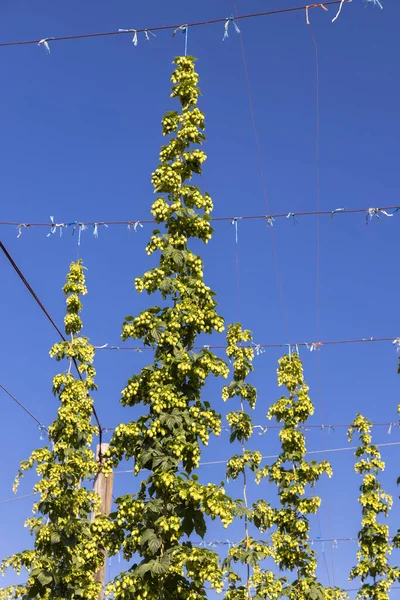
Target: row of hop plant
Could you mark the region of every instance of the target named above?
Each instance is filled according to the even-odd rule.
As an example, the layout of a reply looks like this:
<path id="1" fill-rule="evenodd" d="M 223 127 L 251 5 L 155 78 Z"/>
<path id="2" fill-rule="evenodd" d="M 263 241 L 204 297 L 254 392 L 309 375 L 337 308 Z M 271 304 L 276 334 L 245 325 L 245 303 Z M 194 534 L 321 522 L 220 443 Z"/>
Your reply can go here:
<path id="1" fill-rule="evenodd" d="M 158 195 L 150 210 L 162 229 L 155 229 L 146 250 L 148 254 L 159 252 L 159 264 L 134 281 L 137 291 L 161 295 L 165 305 L 152 307 L 123 322 L 122 339 L 137 338 L 154 350 L 154 361 L 129 379 L 120 398 L 124 407 L 141 406 L 144 412 L 140 417 L 117 426 L 107 453 L 98 463 L 91 448 L 96 429 L 92 426 L 94 379 L 94 348 L 81 333 L 81 297 L 86 291 L 83 262 L 72 263 L 64 289 L 67 307 L 64 327 L 71 340 L 55 344 L 50 353 L 58 361 L 67 361 L 67 370 L 53 378 L 53 391 L 60 401 L 57 417 L 49 429 L 50 445 L 36 450 L 22 465 L 15 484 L 27 469 L 36 467 L 39 478 L 33 490 L 40 495 L 27 522 L 34 539 L 33 548 L 11 556 L 2 562 L 2 570 L 27 571 L 26 582 L 1 589 L 0 599 L 95 600 L 103 593 L 93 576 L 103 565 L 104 555 L 121 553 L 130 566 L 107 584 L 106 595 L 117 600 L 194 600 L 206 597 L 209 586 L 228 600 L 279 600 L 343 600 L 347 595 L 342 589 L 323 586 L 316 577 L 317 557 L 310 545 L 310 515 L 316 514 L 322 501 L 309 493 L 323 474 L 333 475 L 329 462 L 307 461 L 303 425 L 314 412 L 298 354 L 285 355 L 279 362 L 278 382 L 287 392 L 269 409 L 268 416 L 281 424 L 280 435 L 281 451 L 274 463 L 263 467 L 261 453 L 246 448 L 254 430 L 250 413 L 256 407 L 257 390 L 246 380 L 253 369 L 252 334 L 237 324 L 227 327 L 227 356 L 233 366 L 233 380 L 222 388 L 223 400 L 239 404 L 227 417 L 233 443 L 241 449 L 227 462 L 227 479 L 243 479 L 243 499 L 235 500 L 226 494 L 224 485 L 200 481 L 195 471 L 199 464 L 202 446 L 221 432 L 221 417 L 202 395 L 207 377 L 229 378 L 228 364 L 208 349 L 193 351 L 198 335 L 224 331 L 224 320 L 218 313 L 214 292 L 204 283 L 202 259 L 190 250 L 190 237 L 207 243 L 212 235 L 209 216 L 214 206 L 209 195 L 190 183 L 193 174 L 200 174 L 207 155 L 197 147 L 204 141 L 204 114 L 198 109 L 199 81 L 193 57 L 178 57 L 172 79 L 172 97 L 180 100 L 181 110 L 167 113 L 162 120 L 163 134 L 168 139 L 160 153 L 160 162 L 151 179 Z M 391 548 L 388 527 L 377 520 L 388 513 L 392 499 L 380 488 L 379 475 L 384 466 L 376 446 L 372 444 L 369 421 L 358 414 L 348 434 L 360 436 L 355 469 L 363 478 L 360 493 L 362 519 L 357 563 L 349 577 L 360 580 L 359 599 L 388 600 L 391 585 L 400 578 L 399 569 L 388 564 Z M 90 488 L 90 480 L 101 470 L 106 476 L 124 460 L 133 460 L 139 490 L 116 498 L 114 512 L 108 517 L 100 514 L 98 497 Z M 224 562 L 215 550 L 194 545 L 193 535 L 206 537 L 209 519 L 218 520 L 227 528 L 236 518 L 243 521 L 244 540 L 230 549 Z M 262 499 L 249 505 L 247 492 L 249 476 L 262 486 L 275 486 L 279 498 L 276 507 Z M 400 534 L 392 542 L 400 547 Z M 257 530 L 260 540 L 249 534 Z"/>

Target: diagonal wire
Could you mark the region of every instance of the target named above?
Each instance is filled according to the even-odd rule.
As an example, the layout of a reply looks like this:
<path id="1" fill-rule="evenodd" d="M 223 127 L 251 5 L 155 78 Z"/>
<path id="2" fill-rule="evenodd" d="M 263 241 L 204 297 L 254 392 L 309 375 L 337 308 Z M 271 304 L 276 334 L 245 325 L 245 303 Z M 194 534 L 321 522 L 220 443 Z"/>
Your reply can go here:
<path id="1" fill-rule="evenodd" d="M 39 427 L 44 429 L 47 433 L 49 431 L 48 430 L 46 426 L 30 412 L 30 410 L 25 407 L 11 392 L 0 383 L 0 388 L 18 405 L 37 423 Z"/>
<path id="2" fill-rule="evenodd" d="M 28 494 L 20 496 L 19 496 L 5 500 L 0 501 L 0 505 L 2 505 L 18 501 L 24 499 L 36 496 L 38 494 L 36 493 L 30 493 L 32 494 Z"/>
<path id="3" fill-rule="evenodd" d="M 56 324 L 48 312 L 43 304 L 40 300 L 27 280 L 10 254 L 2 242 L 0 240 L 0 249 L 1 249 L 23 283 L 37 303 L 46 316 L 63 341 L 67 341 L 65 337 Z M 93 413 L 97 423 L 99 432 L 100 456 L 99 454 L 100 463 L 101 461 L 102 429 L 98 415 L 96 410 L 93 405 Z M 79 370 L 78 365 L 75 358 L 72 358 L 73 362 L 76 369 L 79 377 L 82 382 L 82 376 Z"/>

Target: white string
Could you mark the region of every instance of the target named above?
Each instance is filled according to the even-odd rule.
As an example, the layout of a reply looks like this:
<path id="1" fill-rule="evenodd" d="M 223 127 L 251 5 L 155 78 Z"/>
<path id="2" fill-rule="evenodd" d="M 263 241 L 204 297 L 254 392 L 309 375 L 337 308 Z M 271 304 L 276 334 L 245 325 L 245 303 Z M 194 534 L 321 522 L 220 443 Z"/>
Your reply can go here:
<path id="1" fill-rule="evenodd" d="M 346 0 L 341 0 L 341 1 L 338 12 L 337 12 L 336 16 L 332 19 L 332 23 L 336 21 L 340 15 L 343 5 Z"/>
<path id="2" fill-rule="evenodd" d="M 306 454 L 309 455 L 313 455 L 327 453 L 332 453 L 346 451 L 356 450 L 359 446 L 352 446 L 350 447 L 346 447 L 329 449 L 321 450 L 307 451 Z M 228 460 L 222 460 L 218 461 L 214 461 L 200 462 L 198 466 L 206 466 L 223 464 L 227 464 Z M 376 447 L 386 447 L 399 446 L 400 442 L 394 442 L 390 443 L 375 444 Z M 114 474 L 133 473 L 135 470 L 131 469 L 129 470 L 123 470 L 115 471 Z M 265 456 L 262 456 L 262 459 L 274 459 L 279 458 L 279 455 L 269 455 Z"/>

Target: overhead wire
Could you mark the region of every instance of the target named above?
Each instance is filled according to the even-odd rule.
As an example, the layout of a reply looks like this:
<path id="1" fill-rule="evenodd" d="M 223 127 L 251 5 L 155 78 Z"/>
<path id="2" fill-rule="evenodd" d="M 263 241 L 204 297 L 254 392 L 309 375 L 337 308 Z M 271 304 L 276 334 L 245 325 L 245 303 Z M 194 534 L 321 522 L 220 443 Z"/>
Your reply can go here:
<path id="1" fill-rule="evenodd" d="M 37 493 L 32 493 L 28 494 L 20 496 L 16 496 L 16 497 L 0 501 L 0 505 L 8 504 L 11 503 L 28 498 L 29 498 L 33 497 L 37 495 Z"/>
<path id="2" fill-rule="evenodd" d="M 349 209 L 345 208 L 337 208 L 333 210 L 322 210 L 274 213 L 259 215 L 242 215 L 232 216 L 210 217 L 210 221 L 217 222 L 232 222 L 246 220 L 267 220 L 270 224 L 277 219 L 287 219 L 292 218 L 295 224 L 298 224 L 297 217 L 320 216 L 330 216 L 332 220 L 335 215 L 344 214 L 355 214 L 362 213 L 366 214 L 368 220 L 373 210 L 374 216 L 379 217 L 379 213 L 387 214 L 385 216 L 394 216 L 385 213 L 390 210 L 396 212 L 400 211 L 400 205 L 391 205 L 374 208 L 369 207 Z M 22 229 L 39 228 L 48 228 L 53 231 L 58 230 L 72 226 L 97 227 L 97 233 L 99 225 L 110 226 L 119 226 L 136 227 L 139 225 L 158 223 L 153 219 L 143 219 L 139 220 L 107 221 L 88 221 L 67 223 L 39 222 L 0 221 L 0 226 L 10 226 L 18 228 L 18 238 L 22 233 Z"/>
<path id="3" fill-rule="evenodd" d="M 353 542 L 357 542 L 359 541 L 357 537 L 352 537 L 324 538 L 319 537 L 308 540 L 312 545 L 315 543 L 326 543 L 333 542 L 331 543 Z M 195 545 L 202 546 L 223 546 L 227 545 L 232 546 L 238 545 L 230 540 L 213 540 L 208 542 L 207 541 L 198 543 Z M 393 537 L 389 536 L 388 539 L 389 541 L 393 540 Z"/>
<path id="4" fill-rule="evenodd" d="M 101 37 L 128 35 L 132 35 L 131 30 L 117 30 L 113 31 L 109 31 L 51 37 L 26 40 L 20 40 L 0 43 L 0 47 L 24 46 L 28 45 L 41 44 L 45 41 L 52 42 L 85 39 L 91 39 Z M 306 5 L 295 7 L 291 7 L 262 12 L 245 14 L 236 16 L 235 19 L 240 20 L 257 18 L 300 11 L 304 11 L 315 6 L 322 6 L 320 5 Z M 227 18 L 225 17 L 215 19 L 199 21 L 185 24 L 185 28 L 191 28 L 221 23 L 226 23 Z M 181 27 L 182 23 L 179 24 L 158 26 L 136 29 L 136 33 L 143 33 L 151 31 L 175 30 Z M 336 5 L 340 4 L 342 0 L 332 0 L 323 3 L 324 6 Z M 350 2 L 353 0 L 345 0 L 345 2 Z"/>
<path id="5" fill-rule="evenodd" d="M 0 248 L 15 271 L 38 305 L 59 335 L 64 342 L 67 341 L 64 335 L 58 327 L 41 301 L 33 289 L 4 245 L 0 240 Z M 99 458 L 101 463 L 102 427 L 94 405 L 93 408 L 93 414 L 98 425 L 99 437 L 100 453 Z M 71 358 L 76 369 L 78 376 L 82 381 L 82 375 L 79 370 L 78 365 L 75 358 Z"/>
<path id="6" fill-rule="evenodd" d="M 344 588 L 340 587 L 340 590 L 343 592 L 359 592 L 360 590 L 360 588 Z M 396 586 L 392 587 L 391 587 L 389 591 L 394 590 L 400 590 L 400 587 Z M 215 588 L 205 586 L 207 587 L 205 589 L 215 592 Z"/>
<path id="7" fill-rule="evenodd" d="M 21 402 L 4 386 L 0 383 L 0 388 L 26 413 L 37 423 L 39 427 L 47 432 L 49 432 L 47 428 L 30 410 Z"/>
<path id="8" fill-rule="evenodd" d="M 351 425 L 350 423 L 348 424 L 313 424 L 299 425 L 298 428 L 300 430 L 325 429 L 329 431 L 333 431 L 337 428 L 344 428 L 348 429 Z M 261 430 L 260 435 L 266 434 L 270 429 L 279 430 L 283 429 L 285 426 L 276 424 L 268 425 L 253 425 L 252 427 L 254 431 Z M 399 421 L 380 423 L 371 423 L 371 427 L 388 427 L 388 433 L 390 434 L 393 427 L 400 427 L 400 419 Z M 117 428 L 114 427 L 107 427 L 102 429 L 104 432 L 113 431 Z M 227 432 L 231 431 L 230 427 L 222 427 L 222 431 Z"/>
<path id="9" fill-rule="evenodd" d="M 351 339 L 335 340 L 317 341 L 313 343 L 309 342 L 296 342 L 291 344 L 285 343 L 252 344 L 252 345 L 248 347 L 252 347 L 260 353 L 260 350 L 276 348 L 289 348 L 297 350 L 301 347 L 305 347 L 311 350 L 318 351 L 324 346 L 345 345 L 352 344 L 386 342 L 392 342 L 392 344 L 400 344 L 400 337 L 377 337 L 379 338 L 369 337 L 371 338 Z M 133 347 L 130 346 L 122 347 L 105 344 L 101 346 L 95 346 L 96 350 L 111 351 L 133 351 L 138 352 L 154 350 L 151 346 Z M 228 347 L 225 345 L 206 345 L 193 347 L 193 350 L 224 350 Z"/>

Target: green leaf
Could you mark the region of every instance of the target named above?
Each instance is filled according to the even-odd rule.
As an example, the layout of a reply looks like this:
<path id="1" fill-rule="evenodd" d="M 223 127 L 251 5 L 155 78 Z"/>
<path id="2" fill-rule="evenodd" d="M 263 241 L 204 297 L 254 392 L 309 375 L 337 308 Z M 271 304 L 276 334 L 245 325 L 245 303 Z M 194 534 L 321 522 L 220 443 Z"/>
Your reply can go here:
<path id="1" fill-rule="evenodd" d="M 161 575 L 166 574 L 169 568 L 169 560 L 168 562 L 159 560 L 153 560 L 149 562 L 150 566 L 150 572 L 153 574 L 157 575 Z"/>
<path id="2" fill-rule="evenodd" d="M 149 334 L 157 343 L 161 338 L 162 334 L 162 330 L 157 326 L 155 327 L 154 327 L 150 330 Z"/>
<path id="3" fill-rule="evenodd" d="M 154 530 L 152 529 L 147 529 L 141 537 L 140 544 L 142 547 L 147 543 L 153 539 L 157 537 Z"/>
<path id="4" fill-rule="evenodd" d="M 43 588 L 42 587 L 38 581 L 36 581 L 29 589 L 26 596 L 27 599 L 31 600 L 40 598 L 43 592 Z"/>
<path id="5" fill-rule="evenodd" d="M 195 531 L 202 539 L 205 536 L 207 528 L 203 513 L 200 511 L 196 511 L 195 515 L 194 516 L 194 525 Z"/>
<path id="6" fill-rule="evenodd" d="M 148 545 L 149 551 L 154 555 L 158 551 L 162 544 L 162 540 L 160 538 L 156 537 L 150 539 Z"/>
<path id="7" fill-rule="evenodd" d="M 183 519 L 181 526 L 182 530 L 189 538 L 192 533 L 194 529 L 194 524 L 192 511 L 190 511 L 190 514 L 186 514 Z"/>
<path id="8" fill-rule="evenodd" d="M 60 542 L 61 538 L 60 534 L 57 532 L 52 530 L 50 538 L 51 544 L 57 544 Z"/>
<path id="9" fill-rule="evenodd" d="M 151 570 L 151 563 L 152 561 L 145 563 L 143 563 L 137 567 L 136 568 L 134 571 L 134 574 L 139 577 L 143 578 L 145 574 Z"/>
<path id="10" fill-rule="evenodd" d="M 41 585 L 44 586 L 45 586 L 50 583 L 53 579 L 52 575 L 47 571 L 42 571 L 38 574 L 37 578 Z"/>

